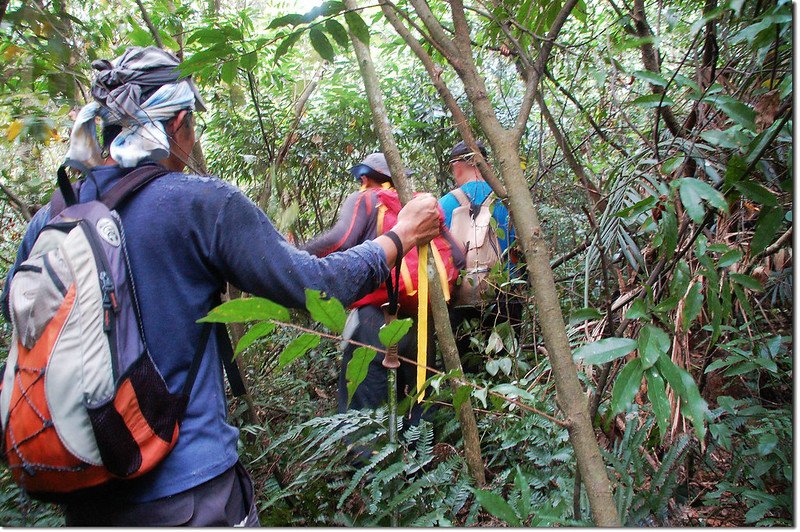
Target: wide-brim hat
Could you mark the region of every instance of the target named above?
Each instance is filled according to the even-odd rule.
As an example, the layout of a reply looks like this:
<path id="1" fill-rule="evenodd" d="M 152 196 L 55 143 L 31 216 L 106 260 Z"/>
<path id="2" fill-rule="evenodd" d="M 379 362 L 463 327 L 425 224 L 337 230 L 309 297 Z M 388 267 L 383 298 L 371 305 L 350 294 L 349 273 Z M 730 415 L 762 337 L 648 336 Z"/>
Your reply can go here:
<path id="1" fill-rule="evenodd" d="M 380 181 L 374 173 L 380 174 L 384 178 L 383 181 L 391 180 L 391 172 L 385 156 L 382 152 L 376 152 L 366 156 L 359 164 L 351 168 L 350 171 L 356 179 L 360 179 L 362 176 L 366 175 Z M 406 170 L 406 176 L 412 175 L 414 171 Z"/>

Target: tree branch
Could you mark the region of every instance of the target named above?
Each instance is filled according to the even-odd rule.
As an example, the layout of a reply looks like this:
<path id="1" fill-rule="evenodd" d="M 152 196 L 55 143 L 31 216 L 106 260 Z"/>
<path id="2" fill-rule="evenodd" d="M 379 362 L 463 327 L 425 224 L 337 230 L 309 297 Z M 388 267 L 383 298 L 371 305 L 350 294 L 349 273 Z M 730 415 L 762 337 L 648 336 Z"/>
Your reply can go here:
<path id="1" fill-rule="evenodd" d="M 141 0 L 136 0 L 137 5 L 140 9 L 143 20 L 148 28 L 156 43 L 158 47 L 163 49 L 164 47 L 163 41 L 162 41 L 158 31 L 152 22 L 146 9 Z"/>

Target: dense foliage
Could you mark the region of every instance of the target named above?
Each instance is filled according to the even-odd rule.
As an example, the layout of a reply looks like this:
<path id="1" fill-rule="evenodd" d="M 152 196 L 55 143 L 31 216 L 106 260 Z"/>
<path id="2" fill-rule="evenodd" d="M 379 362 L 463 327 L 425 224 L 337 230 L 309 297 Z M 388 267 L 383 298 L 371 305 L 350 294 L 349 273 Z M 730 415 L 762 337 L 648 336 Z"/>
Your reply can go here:
<path id="1" fill-rule="evenodd" d="M 611 0 L 576 3 L 544 67 L 534 108 L 526 119 L 518 154 L 547 239 L 577 373 L 588 399 L 622 525 L 787 525 L 793 522 L 793 358 L 792 4 L 786 0 L 684 0 L 671 3 Z M 76 110 L 87 101 L 92 59 L 113 56 L 129 45 L 160 45 L 179 53 L 209 102 L 201 143 L 190 168 L 234 181 L 268 212 L 281 231 L 302 242 L 331 226 L 342 199 L 357 186 L 346 170 L 380 147 L 350 38 L 370 41 L 392 130 L 405 163 L 414 170 L 413 187 L 441 195 L 453 186 L 447 162 L 450 147 L 461 138 L 429 75 L 378 8 L 349 11 L 337 0 L 301 8 L 286 2 L 193 4 L 172 0 L 106 2 L 10 1 L 0 13 L 0 133 L 1 273 L 11 265 L 27 219 L 48 199 Z M 257 483 L 262 525 L 317 525 L 591 525 L 592 517 L 586 493 L 576 481 L 576 458 L 560 405 L 535 297 L 523 280 L 511 280 L 498 270 L 495 289 L 526 293 L 525 326 L 517 337 L 506 324 L 467 331 L 484 369 L 466 379 L 449 372 L 429 382 L 430 420 L 389 443 L 386 411 L 333 416 L 339 355 L 334 339 L 342 330 L 310 296 L 309 313 L 292 314 L 293 328 L 241 305 L 221 321 L 229 322 L 250 382 L 252 401 L 232 404 L 231 417 L 242 427 L 241 452 Z M 537 58 L 564 2 L 501 0 L 467 4 L 471 49 L 499 121 L 509 128 L 524 105 L 527 57 Z M 415 0 L 390 4 L 413 28 L 479 138 L 483 136 L 460 77 L 425 36 Z M 0 523 L 11 526 L 59 525 L 59 509 L 25 499 L 3 472 Z M 469 398 L 476 408 L 488 484 L 478 487 L 468 473 L 454 408 Z M 461 3 L 429 2 L 431 13 L 452 34 L 451 10 Z M 349 452 L 363 444 L 376 452 L 363 463 L 352 465 Z M 0 350 L 7 352 L 11 327 L 3 322 Z M 446 384 L 454 378 L 462 385 L 456 392 Z"/>

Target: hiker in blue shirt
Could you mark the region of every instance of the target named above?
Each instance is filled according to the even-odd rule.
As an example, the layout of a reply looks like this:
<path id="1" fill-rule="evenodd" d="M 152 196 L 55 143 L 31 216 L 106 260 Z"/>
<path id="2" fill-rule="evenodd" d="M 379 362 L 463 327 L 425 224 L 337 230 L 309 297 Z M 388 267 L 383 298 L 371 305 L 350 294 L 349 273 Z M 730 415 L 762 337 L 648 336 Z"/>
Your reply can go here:
<path id="1" fill-rule="evenodd" d="M 484 179 L 474 159 L 476 154 L 462 141 L 453 146 L 450 156 L 450 163 L 457 188 L 445 195 L 439 200 L 444 212 L 446 226 L 453 231 L 453 237 L 459 237 L 453 225 L 453 214 L 461 205 L 469 206 L 471 213 L 475 213 L 483 205 L 489 205 L 492 219 L 491 225 L 497 238 L 498 249 L 494 251 L 495 261 L 500 261 L 511 279 L 520 275 L 514 248 L 514 232 L 507 207 L 493 196 L 491 187 Z M 456 341 L 464 370 L 473 373 L 482 369 L 482 353 L 470 353 L 470 333 L 465 329 L 481 330 L 486 334 L 500 322 L 509 322 L 516 334 L 521 324 L 522 300 L 506 290 L 494 289 L 495 295 L 478 302 L 461 303 L 457 295 L 450 309 L 451 325 L 456 335 Z M 487 151 L 482 142 L 478 139 L 476 143 L 483 157 L 487 158 Z M 463 241 L 468 262 L 472 260 L 466 248 L 471 243 Z M 480 282 L 491 284 L 486 278 Z M 465 277 L 461 284 L 470 282 Z"/>
<path id="2" fill-rule="evenodd" d="M 179 62 L 172 54 L 153 47 L 130 49 L 114 61 L 95 61 L 92 66 L 99 72 L 91 90 L 95 100 L 80 111 L 71 135 L 68 162 L 87 171 L 79 193 L 79 201 L 94 200 L 143 162 L 157 161 L 171 172 L 147 185 L 118 210 L 125 228 L 128 253 L 141 311 L 144 336 L 151 355 L 173 394 L 182 388 L 203 328 L 196 321 L 219 303 L 228 282 L 244 291 L 296 308 L 305 307 L 305 288 L 320 289 L 347 305 L 376 289 L 386 279 L 399 251 L 391 237 L 382 236 L 320 259 L 294 247 L 279 234 L 265 214 L 236 187 L 214 177 L 182 173 L 196 139 L 193 113 L 206 108 L 190 79 L 182 77 L 177 69 Z M 106 484 L 68 502 L 64 507 L 67 526 L 259 526 L 251 480 L 237 458 L 238 429 L 228 423 L 222 357 L 232 357 L 232 348 L 223 327 L 218 327 L 208 342 L 174 449 L 155 469 L 138 478 Z M 437 201 L 426 193 L 407 204 L 393 230 L 405 250 L 427 242 L 439 233 L 440 223 Z M 8 319 L 8 291 L 16 267 L 28 257 L 35 239 L 50 216 L 47 206 L 32 219 L 6 281 L 2 299 L 4 313 Z M 94 127 L 97 116 L 103 122 L 103 148 L 98 144 Z"/>

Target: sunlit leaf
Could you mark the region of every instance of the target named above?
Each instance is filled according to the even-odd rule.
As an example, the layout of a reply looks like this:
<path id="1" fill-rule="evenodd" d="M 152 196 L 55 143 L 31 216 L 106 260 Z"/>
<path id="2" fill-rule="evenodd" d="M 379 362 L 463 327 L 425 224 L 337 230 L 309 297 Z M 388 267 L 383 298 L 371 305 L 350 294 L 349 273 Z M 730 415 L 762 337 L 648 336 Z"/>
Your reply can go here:
<path id="1" fill-rule="evenodd" d="M 406 335 L 413 325 L 412 319 L 408 318 L 396 319 L 388 324 L 384 324 L 380 329 L 379 334 L 379 339 L 384 346 L 389 347 L 396 344 Z"/>
<path id="2" fill-rule="evenodd" d="M 320 336 L 312 333 L 304 333 L 299 337 L 290 342 L 282 352 L 279 357 L 279 361 L 278 368 L 281 369 L 296 359 L 305 354 L 311 349 L 319 345 L 321 339 Z"/>
<path id="3" fill-rule="evenodd" d="M 235 351 L 235 355 L 237 355 L 252 345 L 255 341 L 272 333 L 276 326 L 270 322 L 262 322 L 254 325 L 241 337 L 236 346 Z"/>
<path id="4" fill-rule="evenodd" d="M 645 373 L 647 385 L 647 392 L 648 398 L 651 403 L 653 409 L 662 439 L 667 433 L 671 412 L 670 404 L 666 392 L 664 380 L 656 368 L 650 368 Z"/>
<path id="5" fill-rule="evenodd" d="M 198 322 L 207 322 L 230 323 L 268 320 L 289 321 L 289 311 L 284 307 L 265 298 L 251 297 L 232 300 L 224 303 L 211 310 L 208 315 L 198 320 Z"/>
<path id="6" fill-rule="evenodd" d="M 626 355 L 636 349 L 637 345 L 636 340 L 625 338 L 606 338 L 585 345 L 576 350 L 573 355 L 573 361 L 588 364 L 602 364 L 616 359 Z"/>
<path id="7" fill-rule="evenodd" d="M 347 365 L 345 376 L 347 381 L 348 403 L 349 404 L 357 388 L 363 382 L 367 375 L 370 363 L 375 357 L 376 353 L 373 349 L 361 346 L 354 351 L 351 359 Z"/>
<path id="8" fill-rule="evenodd" d="M 667 107 L 674 105 L 674 100 L 667 95 L 657 94 L 648 94 L 637 98 L 630 103 L 630 105 L 634 105 L 646 108 Z"/>
<path id="9" fill-rule="evenodd" d="M 719 209 L 724 212 L 728 212 L 728 205 L 723 195 L 717 190 L 709 184 L 694 178 L 683 178 L 679 180 L 680 192 L 680 198 L 689 215 L 695 223 L 701 223 L 705 215 L 704 201 L 710 205 Z"/>
<path id="10" fill-rule="evenodd" d="M 321 323 L 333 332 L 339 334 L 343 331 L 347 317 L 346 312 L 342 304 L 334 298 L 323 298 L 323 294 L 319 290 L 306 289 L 306 306 L 312 318 Z"/>

